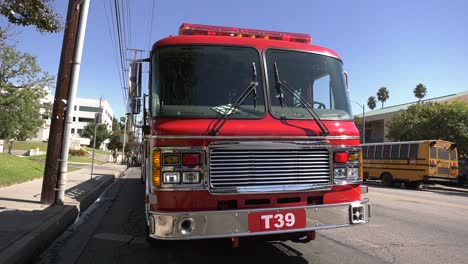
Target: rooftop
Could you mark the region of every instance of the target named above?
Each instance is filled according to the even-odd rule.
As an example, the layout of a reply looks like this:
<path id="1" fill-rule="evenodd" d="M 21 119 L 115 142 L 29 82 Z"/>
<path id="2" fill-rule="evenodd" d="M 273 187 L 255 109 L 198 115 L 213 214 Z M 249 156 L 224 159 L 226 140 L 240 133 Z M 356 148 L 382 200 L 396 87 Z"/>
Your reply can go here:
<path id="1" fill-rule="evenodd" d="M 405 110 L 410 106 L 419 102 L 420 101 L 415 101 L 407 103 L 391 106 L 365 112 L 365 116 L 367 117 L 380 115 L 384 115 L 389 113 L 401 111 L 401 110 Z M 421 100 L 422 103 L 429 102 L 435 102 L 439 103 L 447 101 L 453 100 L 459 97 L 466 96 L 468 97 L 468 91 L 467 91 L 462 92 L 448 95 Z M 354 116 L 361 117 L 362 117 L 362 113 L 361 114 L 357 114 Z"/>

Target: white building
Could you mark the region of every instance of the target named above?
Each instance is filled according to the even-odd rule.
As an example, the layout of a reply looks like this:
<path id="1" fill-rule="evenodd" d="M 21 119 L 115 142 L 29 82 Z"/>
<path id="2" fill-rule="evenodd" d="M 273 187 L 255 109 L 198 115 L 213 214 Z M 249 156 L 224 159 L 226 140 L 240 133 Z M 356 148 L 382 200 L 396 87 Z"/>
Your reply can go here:
<path id="1" fill-rule="evenodd" d="M 81 145 L 90 145 L 90 138 L 82 138 L 80 135 L 85 127 L 90 123 L 94 123 L 96 114 L 100 112 L 101 108 L 102 117 L 101 124 L 106 124 L 108 132 L 112 132 L 112 125 L 113 113 L 112 109 L 107 100 L 103 99 L 76 98 L 75 103 L 72 119 L 71 134 L 72 140 L 79 140 Z M 50 129 L 50 119 L 47 119 L 44 125 L 38 132 L 36 136 L 33 140 L 39 140 L 44 141 L 48 140 Z M 44 100 L 43 104 L 49 103 L 52 105 L 54 98 L 49 94 Z"/>
<path id="2" fill-rule="evenodd" d="M 35 138 L 33 138 L 33 140 L 40 141 L 47 141 L 49 137 L 51 122 L 50 115 L 52 112 L 54 97 L 52 96 L 49 88 L 45 87 L 46 92 L 46 96 L 44 98 L 40 99 L 40 103 L 42 104 L 43 108 L 40 109 L 40 113 L 43 117 L 44 121 L 44 123 L 37 133 Z M 49 113 L 47 116 L 46 113 L 47 109 L 49 109 Z"/>
<path id="3" fill-rule="evenodd" d="M 108 131 L 111 132 L 112 130 L 112 125 L 113 113 L 112 109 L 109 104 L 105 99 L 93 99 L 77 98 L 73 114 L 71 134 L 75 136 L 79 136 L 85 127 L 90 123 L 95 123 L 95 116 L 99 111 L 100 107 L 102 110 L 102 118 L 101 123 L 106 124 Z"/>

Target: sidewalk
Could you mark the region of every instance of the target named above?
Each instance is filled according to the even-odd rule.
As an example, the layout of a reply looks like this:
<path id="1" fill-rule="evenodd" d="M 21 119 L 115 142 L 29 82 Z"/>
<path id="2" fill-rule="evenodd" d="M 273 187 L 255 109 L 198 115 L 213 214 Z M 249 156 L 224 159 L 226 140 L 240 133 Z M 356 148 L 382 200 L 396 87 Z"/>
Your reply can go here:
<path id="1" fill-rule="evenodd" d="M 65 206 L 53 206 L 41 205 L 40 200 L 42 185 L 42 178 L 37 180 L 0 188 L 0 263 L 23 263 L 32 261 L 36 256 L 75 221 L 80 211 L 86 210 L 98 197 L 104 190 L 114 182 L 115 177 L 119 177 L 124 171 L 126 166 L 110 163 L 102 165 L 94 165 L 93 179 L 90 179 L 91 166 L 85 166 L 79 170 L 68 173 L 65 196 Z"/>

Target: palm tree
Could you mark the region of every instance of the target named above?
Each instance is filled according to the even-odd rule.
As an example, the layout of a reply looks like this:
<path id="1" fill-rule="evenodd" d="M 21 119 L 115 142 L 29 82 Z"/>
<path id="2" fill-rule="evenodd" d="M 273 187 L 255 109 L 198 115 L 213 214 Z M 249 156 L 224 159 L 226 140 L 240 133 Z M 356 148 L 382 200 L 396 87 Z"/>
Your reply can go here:
<path id="1" fill-rule="evenodd" d="M 425 97 L 427 92 L 427 90 L 426 86 L 421 83 L 419 83 L 413 90 L 414 95 L 419 99 L 419 103 L 421 100 L 421 99 Z"/>
<path id="2" fill-rule="evenodd" d="M 386 87 L 382 87 L 378 89 L 377 95 L 378 101 L 382 102 L 382 109 L 385 101 L 386 102 L 389 98 L 389 92 L 387 88 Z"/>
<path id="3" fill-rule="evenodd" d="M 367 103 L 368 107 L 372 110 L 375 109 L 376 105 L 377 101 L 376 103 L 376 98 L 374 96 L 370 96 L 367 101 Z"/>

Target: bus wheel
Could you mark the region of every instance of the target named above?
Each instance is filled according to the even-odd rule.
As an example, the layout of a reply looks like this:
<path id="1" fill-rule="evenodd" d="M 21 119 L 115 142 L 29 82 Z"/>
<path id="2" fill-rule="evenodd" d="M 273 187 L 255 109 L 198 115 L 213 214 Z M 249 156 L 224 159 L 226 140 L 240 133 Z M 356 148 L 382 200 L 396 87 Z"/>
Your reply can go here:
<path id="1" fill-rule="evenodd" d="M 405 184 L 406 188 L 411 189 L 417 189 L 421 186 L 421 182 L 419 181 L 406 181 Z"/>
<path id="2" fill-rule="evenodd" d="M 381 177 L 381 180 L 384 186 L 391 187 L 392 187 L 394 182 L 393 179 L 392 175 L 388 173 L 384 173 Z"/>

